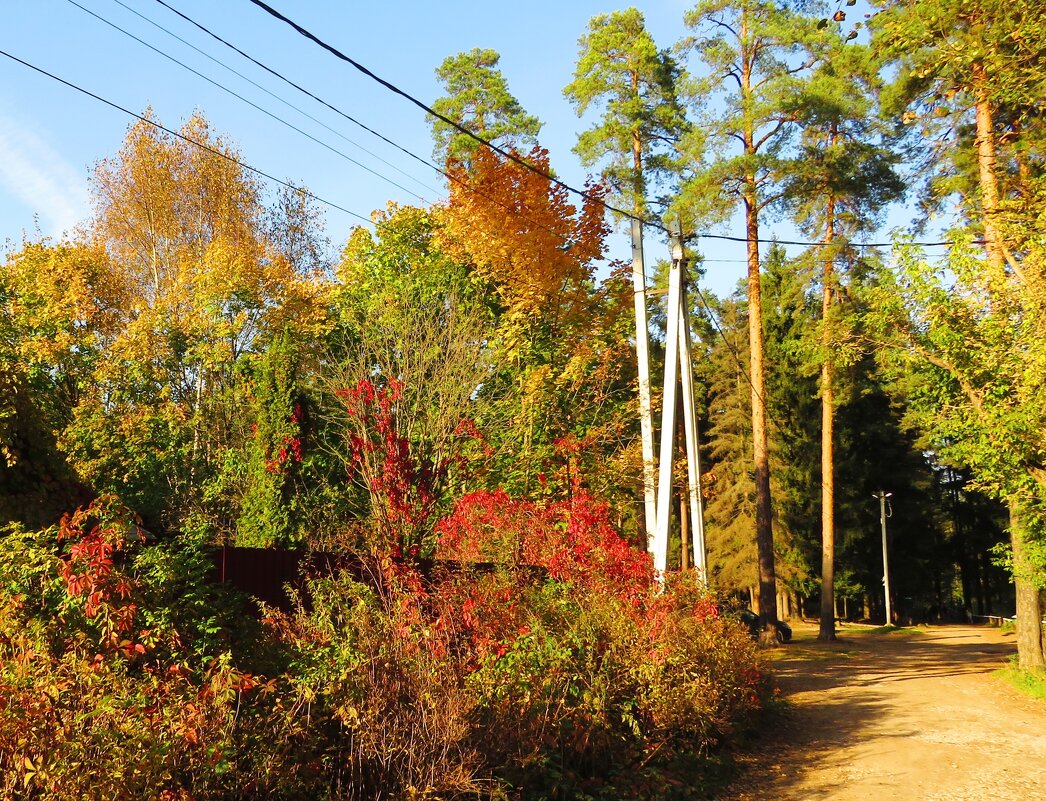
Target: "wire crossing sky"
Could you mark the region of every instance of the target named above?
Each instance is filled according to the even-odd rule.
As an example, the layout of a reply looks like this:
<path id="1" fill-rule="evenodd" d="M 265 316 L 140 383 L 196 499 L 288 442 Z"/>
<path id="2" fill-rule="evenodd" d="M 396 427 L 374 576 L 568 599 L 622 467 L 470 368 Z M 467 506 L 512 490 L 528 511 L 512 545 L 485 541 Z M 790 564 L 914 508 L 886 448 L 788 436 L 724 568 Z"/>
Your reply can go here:
<path id="1" fill-rule="evenodd" d="M 7 7 L 0 49 L 108 101 L 109 107 L 6 58 L 0 68 L 0 238 L 16 248 L 24 236 L 59 236 L 90 216 L 88 183 L 94 164 L 116 152 L 132 119 L 111 105 L 142 115 L 147 110 L 166 127 L 176 129 L 195 110 L 203 111 L 214 128 L 238 146 L 242 159 L 257 171 L 300 186 L 351 214 L 327 210 L 328 235 L 338 249 L 359 220 L 353 216 L 384 208 L 388 202 L 407 204 L 438 200 L 447 183 L 428 157 L 433 147 L 424 111 L 331 55 L 249 0 L 216 3 L 191 0 L 39 0 Z M 583 187 L 589 174 L 570 150 L 591 119 L 578 119 L 561 91 L 573 76 L 578 40 L 592 16 L 617 8 L 590 0 L 574 0 L 567 4 L 538 0 L 512 15 L 477 2 L 407 1 L 363 7 L 336 2 L 273 4 L 273 8 L 423 105 L 442 94 L 433 71 L 446 56 L 479 47 L 502 53 L 500 68 L 523 107 L 543 120 L 540 142 L 549 149 L 556 178 L 573 187 Z M 718 294 L 728 293 L 743 273 L 743 229 L 732 223 L 696 245 L 707 258 L 705 286 Z M 682 15 L 691 4 L 677 0 L 640 5 L 658 44 L 669 47 L 683 34 Z M 612 236 L 610 258 L 627 258 L 629 249 L 624 235 Z M 667 257 L 667 245 L 650 237 L 648 260 Z M 764 232 L 787 242 L 802 242 L 792 228 Z"/>

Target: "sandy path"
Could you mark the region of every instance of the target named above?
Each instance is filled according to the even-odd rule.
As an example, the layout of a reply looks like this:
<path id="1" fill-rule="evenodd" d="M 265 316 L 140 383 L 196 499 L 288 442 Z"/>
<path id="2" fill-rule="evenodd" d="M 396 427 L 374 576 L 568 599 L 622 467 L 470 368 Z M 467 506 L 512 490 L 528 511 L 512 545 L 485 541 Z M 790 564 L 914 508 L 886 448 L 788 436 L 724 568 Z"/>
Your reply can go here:
<path id="1" fill-rule="evenodd" d="M 795 643 L 780 650 L 776 663 L 782 690 L 793 706 L 755 754 L 743 760 L 741 777 L 721 798 L 727 801 L 1046 801 L 1046 704 L 1023 696 L 992 675 L 1015 650 L 1013 635 L 986 628 L 951 626 L 928 628 L 924 634 L 873 635 L 841 631 L 841 642 L 823 645 L 812 641 L 817 633 L 809 626 L 797 630 Z"/>

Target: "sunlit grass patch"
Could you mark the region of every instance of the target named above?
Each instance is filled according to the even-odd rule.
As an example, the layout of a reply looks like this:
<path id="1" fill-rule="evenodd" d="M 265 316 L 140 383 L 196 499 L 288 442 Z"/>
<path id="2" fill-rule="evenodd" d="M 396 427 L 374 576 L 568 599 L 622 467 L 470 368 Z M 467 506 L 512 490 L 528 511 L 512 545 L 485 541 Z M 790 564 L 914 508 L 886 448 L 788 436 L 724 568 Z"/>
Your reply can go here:
<path id="1" fill-rule="evenodd" d="M 1018 669 L 1014 663 L 998 671 L 994 674 L 1008 683 L 1024 694 L 1046 702 L 1046 671 L 1031 671 Z"/>

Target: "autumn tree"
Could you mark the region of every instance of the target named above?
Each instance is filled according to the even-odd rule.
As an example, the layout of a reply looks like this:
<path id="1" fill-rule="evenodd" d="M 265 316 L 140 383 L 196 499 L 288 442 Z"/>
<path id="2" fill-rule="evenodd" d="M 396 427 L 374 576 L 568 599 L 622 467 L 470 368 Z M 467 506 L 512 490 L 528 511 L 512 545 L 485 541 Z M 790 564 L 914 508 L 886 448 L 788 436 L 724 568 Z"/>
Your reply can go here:
<path id="1" fill-rule="evenodd" d="M 53 524 L 61 513 L 91 498 L 88 489 L 80 484 L 58 448 L 58 435 L 68 426 L 76 408 L 90 388 L 95 367 L 117 335 L 124 321 L 124 286 L 101 248 L 78 242 L 44 242 L 28 242 L 8 257 L 0 272 L 0 474 L 5 491 L 0 496 L 0 519 L 42 526 Z"/>
<path id="2" fill-rule="evenodd" d="M 1043 74 L 1037 59 L 1043 21 L 1022 7 L 984 0 L 953 4 L 897 2 L 886 4 L 875 19 L 877 45 L 898 64 L 895 113 L 902 121 L 948 146 L 929 153 L 934 170 L 930 188 L 938 198 L 956 194 L 973 230 L 983 235 L 985 255 L 979 270 L 966 252 L 954 254 L 949 265 L 956 274 L 950 308 L 945 306 L 940 280 L 915 256 L 904 264 L 911 287 L 897 287 L 896 315 L 907 321 L 908 344 L 927 364 L 918 371 L 940 402 L 927 404 L 926 426 L 942 441 L 954 444 L 941 450 L 957 463 L 971 467 L 978 482 L 1009 503 L 1018 606 L 1020 662 L 1024 667 L 1042 666 L 1041 633 L 1033 623 L 1039 614 L 1038 572 L 1032 564 L 1041 538 L 1037 535 L 1042 478 L 1038 473 L 1037 438 L 1019 432 L 1036 430 L 1029 420 L 1039 413 L 1037 371 L 1006 364 L 1015 355 L 1029 366 L 1040 362 L 1044 289 L 1040 247 L 1042 200 L 1036 190 L 1042 140 L 1037 138 Z M 964 340 L 963 352 L 953 351 L 947 336 L 958 336 Z M 991 456 L 973 443 L 990 443 L 1000 452 Z M 952 407 L 944 401 L 942 386 L 952 393 Z M 961 445 L 953 435 L 963 432 Z"/>
<path id="3" fill-rule="evenodd" d="M 429 210 L 391 205 L 386 211 L 374 214 L 375 232 L 359 227 L 352 233 L 335 270 L 336 283 L 331 294 L 336 323 L 330 335 L 323 382 L 334 429 L 340 433 L 337 451 L 367 501 L 364 508 L 352 510 L 360 518 L 381 513 L 381 501 L 374 488 L 378 466 L 374 460 L 355 460 L 350 443 L 362 441 L 372 434 L 364 429 L 368 422 L 333 396 L 368 385 L 378 392 L 395 390 L 396 398 L 391 433 L 411 447 L 411 458 L 435 465 L 446 465 L 464 432 L 488 410 L 479 389 L 490 380 L 492 368 L 488 342 L 493 338 L 493 316 L 481 282 L 440 248 L 442 225 L 438 215 Z"/>
<path id="4" fill-rule="evenodd" d="M 492 343 L 499 367 L 498 378 L 485 388 L 504 397 L 502 430 L 508 447 L 506 467 L 512 486 L 532 490 L 538 477 L 553 478 L 555 462 L 579 476 L 579 463 L 593 467 L 592 476 L 606 473 L 623 438 L 621 413 L 628 386 L 622 370 L 629 347 L 623 328 L 629 300 L 617 274 L 601 285 L 595 284 L 594 267 L 603 254 L 606 225 L 597 187 L 593 187 L 580 209 L 571 204 L 567 191 L 542 175 L 488 151 L 478 151 L 470 173 L 460 172 L 443 215 L 443 248 L 489 286 L 498 303 L 496 340 Z M 526 155 L 526 161 L 547 173 L 549 167 L 547 152 L 537 148 Z"/>
<path id="5" fill-rule="evenodd" d="M 490 282 L 504 307 L 499 331 L 509 354 L 536 346 L 533 337 L 539 326 L 553 339 L 571 330 L 587 307 L 595 262 L 603 256 L 604 210 L 595 187 L 579 211 L 571 204 L 567 190 L 542 175 L 550 169 L 547 151 L 537 148 L 526 154 L 527 162 L 537 168 L 536 172 L 487 150 L 477 152 L 470 175 L 460 170 L 443 215 L 446 225 L 444 242 L 447 252 L 472 265 L 478 277 Z"/>
<path id="6" fill-rule="evenodd" d="M 92 184 L 95 213 L 88 232 L 93 247 L 102 254 L 120 294 L 114 313 L 119 319 L 92 370 L 90 385 L 78 401 L 61 440 L 78 472 L 100 489 L 119 492 L 155 525 L 178 520 L 186 513 L 241 432 L 237 405 L 241 399 L 237 363 L 246 355 L 264 350 L 273 335 L 287 327 L 312 336 L 323 326 L 323 310 L 316 302 L 317 282 L 301 268 L 300 245 L 312 229 L 308 205 L 297 198 L 270 213 L 261 188 L 238 162 L 236 152 L 197 114 L 187 121 L 177 137 L 164 132 L 150 115 L 131 127 L 118 155 L 99 164 Z M 282 216 L 287 237 L 281 242 L 268 236 Z"/>
<path id="7" fill-rule="evenodd" d="M 947 275 L 910 248 L 902 253 L 899 279 L 884 278 L 873 317 L 879 336 L 899 346 L 882 352 L 908 378 L 911 419 L 931 435 L 942 460 L 971 467 L 977 486 L 1009 505 L 1013 573 L 1017 591 L 1018 652 L 1021 668 L 1040 668 L 1043 664 L 1040 593 L 1046 574 L 1042 532 L 1045 477 L 1043 471 L 1046 404 L 1042 404 L 1041 307 L 1013 282 L 1008 293 L 1002 294 L 982 263 L 970 249 L 956 248 L 949 259 Z M 1042 256 L 1025 261 L 1026 267 L 1040 270 Z"/>
<path id="8" fill-rule="evenodd" d="M 473 133 L 504 148 L 522 151 L 536 144 L 541 125 L 540 120 L 526 112 L 511 92 L 499 68 L 500 55 L 495 50 L 475 48 L 471 51 L 447 57 L 435 72 L 447 94 L 432 103 L 433 110 Z M 434 143 L 433 155 L 437 162 L 443 164 L 454 163 L 467 165 L 480 147 L 479 142 L 440 119 L 429 116 Z"/>

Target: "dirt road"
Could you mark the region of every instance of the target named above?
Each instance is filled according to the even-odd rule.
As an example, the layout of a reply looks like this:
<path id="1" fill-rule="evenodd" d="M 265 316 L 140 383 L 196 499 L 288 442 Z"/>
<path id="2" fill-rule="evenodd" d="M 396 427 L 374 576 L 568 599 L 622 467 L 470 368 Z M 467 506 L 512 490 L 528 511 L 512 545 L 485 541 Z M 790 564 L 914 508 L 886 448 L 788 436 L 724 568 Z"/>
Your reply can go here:
<path id="1" fill-rule="evenodd" d="M 817 644 L 813 627 L 797 628 L 796 643 L 781 649 L 775 660 L 783 693 L 793 703 L 771 737 L 741 763 L 741 776 L 721 798 L 727 801 L 1046 801 L 1046 703 L 1021 695 L 992 674 L 1015 650 L 1013 635 L 989 628 L 951 626 L 923 629 L 921 633 L 876 634 L 843 628 L 838 644 Z"/>

